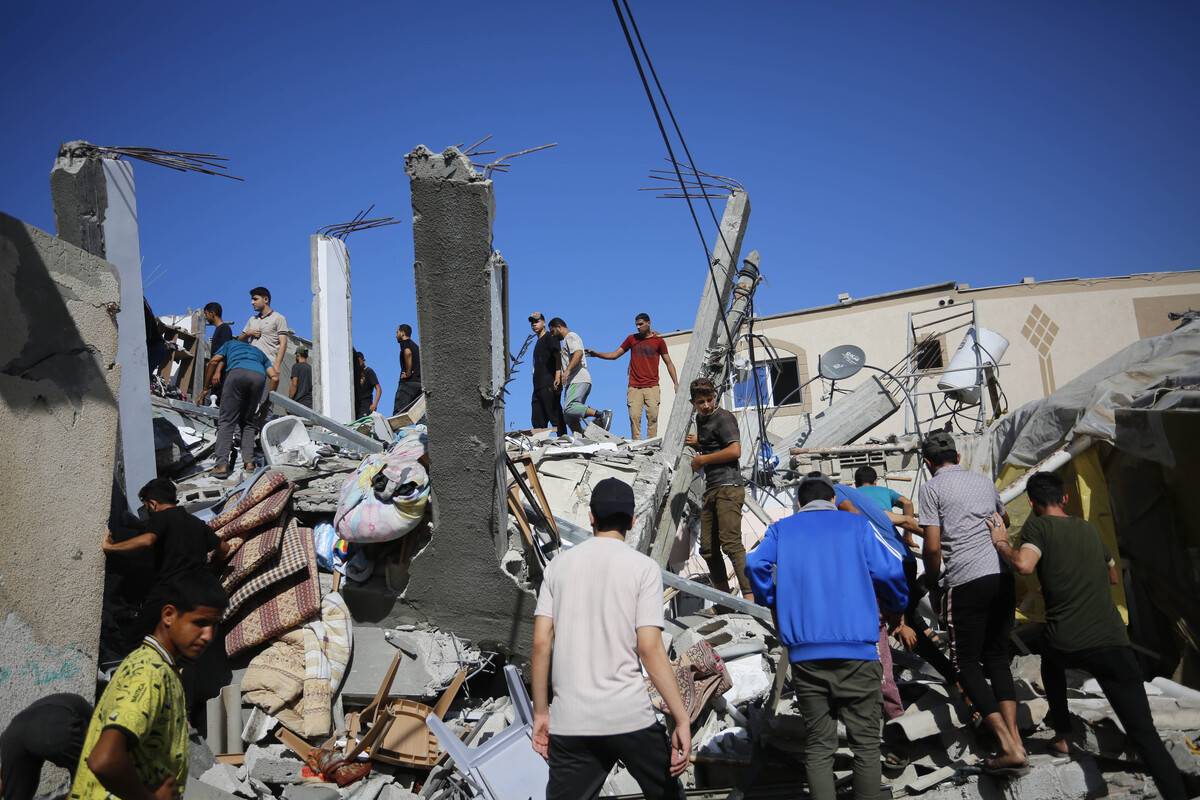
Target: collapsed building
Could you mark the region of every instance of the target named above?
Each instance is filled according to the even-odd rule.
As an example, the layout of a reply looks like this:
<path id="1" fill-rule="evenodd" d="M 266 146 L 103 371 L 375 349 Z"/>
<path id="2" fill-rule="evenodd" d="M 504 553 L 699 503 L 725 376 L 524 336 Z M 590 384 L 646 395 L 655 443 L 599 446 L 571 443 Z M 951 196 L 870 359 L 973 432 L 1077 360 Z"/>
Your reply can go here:
<path id="1" fill-rule="evenodd" d="M 639 523 L 626 540 L 662 566 L 667 644 L 693 715 L 693 754 L 685 782 L 694 797 L 785 797 L 802 793 L 804 726 L 792 694 L 785 656 L 766 609 L 713 589 L 695 547 L 699 485 L 687 464 L 691 408 L 666 397 L 660 437 L 631 441 L 594 426 L 566 440 L 544 431 L 505 432 L 504 403 L 516 359 L 509 353 L 508 269 L 493 240 L 495 187 L 463 151 L 416 148 L 404 158 L 411 189 L 424 396 L 404 414 L 351 420 L 349 252 L 336 236 L 312 236 L 314 409 L 273 393 L 273 417 L 260 434 L 266 465 L 239 483 L 211 477 L 217 410 L 196 402 L 206 349 L 193 313 L 171 318 L 190 360 L 169 355 L 164 391 L 152 396 L 145 348 L 135 211 L 125 216 L 108 200 L 135 197 L 129 164 L 73 143 L 65 146 L 52 178 L 59 237 L 0 216 L 0 259 L 18 335 L 9 340 L 0 385 L 6 486 L 4 507 L 17 532 L 55 531 L 57 557 L 13 547 L 0 565 L 5 634 L 0 674 L 11 690 L 0 704 L 0 726 L 41 693 L 72 690 L 89 698 L 121 652 L 111 641 L 130 576 L 107 570 L 98 546 L 111 510 L 101 503 L 61 503 L 62 481 L 85 487 L 83 497 L 135 497 L 138 482 L 156 474 L 175 479 L 183 505 L 237 548 L 220 575 L 232 598 L 225 629 L 203 664 L 206 705 L 193 748 L 187 798 L 519 798 L 542 796 L 546 766 L 529 748 L 530 709 L 521 673 L 529 658 L 534 600 L 546 563 L 587 536 L 590 487 L 610 476 L 633 485 Z M 1158 278 L 1137 312 L 1138 331 L 1074 369 L 1051 371 L 1060 324 L 1050 300 L 1025 324 L 1046 392 L 1008 410 L 1004 375 L 1018 355 L 993 345 L 1002 305 L 984 316 L 957 284 L 917 291 L 922 308 L 892 312 L 908 326 L 905 346 L 872 369 L 870 344 L 853 345 L 854 324 L 820 323 L 835 339 L 816 362 L 752 310 L 762 265 L 757 251 L 741 256 L 750 217 L 749 196 L 739 187 L 729 193 L 691 331 L 668 336 L 684 386 L 701 375 L 728 389 L 724 402 L 741 416 L 748 491 L 742 538 L 751 548 L 773 520 L 794 512 L 796 480 L 812 468 L 844 479 L 865 463 L 910 495 L 922 479 L 919 432 L 951 424 L 972 467 L 996 479 L 1019 526 L 1022 478 L 1034 470 L 1061 469 L 1079 489 L 1079 512 L 1119 547 L 1125 579 L 1118 599 L 1143 657 L 1156 723 L 1196 792 L 1200 778 L 1200 683 L 1195 674 L 1196 515 L 1190 513 L 1200 361 L 1200 324 L 1186 315 L 1178 329 L 1162 320 L 1195 305 L 1178 287 L 1200 283 L 1188 275 Z M 969 706 L 922 659 L 892 648 L 905 713 L 885 726 L 884 738 L 896 758 L 884 776 L 893 796 L 1084 798 L 1104 793 L 1152 796 L 1150 780 L 1128 758 L 1122 733 L 1095 682 L 1074 681 L 1070 703 L 1090 757 L 1068 760 L 1035 755 L 1031 774 L 1011 782 L 983 774 Z M 1016 659 L 1023 733 L 1049 740 L 1036 655 Z M 637 785 L 620 765 L 605 784 L 605 797 L 637 797 Z M 1022 593 L 1021 618 L 1038 620 L 1036 585 Z M 842 747 L 836 765 L 839 781 L 848 782 L 850 753 Z M 856 307 L 848 298 L 827 312 Z"/>

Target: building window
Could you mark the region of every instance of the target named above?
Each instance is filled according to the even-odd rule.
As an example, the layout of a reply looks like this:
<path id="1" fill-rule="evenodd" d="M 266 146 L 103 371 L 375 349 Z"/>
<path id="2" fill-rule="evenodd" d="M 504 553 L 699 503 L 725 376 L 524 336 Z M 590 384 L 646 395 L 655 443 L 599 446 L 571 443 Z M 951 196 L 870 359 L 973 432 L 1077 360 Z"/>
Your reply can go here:
<path id="1" fill-rule="evenodd" d="M 762 406 L 771 407 L 800 404 L 803 400 L 799 377 L 798 363 L 796 358 L 786 358 L 777 360 L 758 362 L 756 369 L 758 378 L 757 387 Z M 757 406 L 755 372 L 747 369 L 745 375 L 734 385 L 734 403 L 736 409 Z"/>
<path id="2" fill-rule="evenodd" d="M 916 370 L 932 370 L 941 369 L 945 366 L 940 337 L 931 337 L 919 343 L 916 348 L 915 359 Z"/>

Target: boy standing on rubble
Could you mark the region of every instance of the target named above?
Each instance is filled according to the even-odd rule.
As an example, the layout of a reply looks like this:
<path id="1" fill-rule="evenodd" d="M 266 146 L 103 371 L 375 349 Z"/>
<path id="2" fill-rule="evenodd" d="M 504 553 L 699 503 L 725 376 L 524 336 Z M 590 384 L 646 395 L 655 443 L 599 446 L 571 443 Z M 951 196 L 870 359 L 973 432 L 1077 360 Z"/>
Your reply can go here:
<path id="1" fill-rule="evenodd" d="M 903 611 L 907 598 L 902 555 L 897 541 L 878 532 L 865 517 L 836 509 L 834 484 L 825 477 L 803 479 L 796 493 L 801 512 L 771 524 L 758 546 L 747 556 L 747 568 L 756 601 L 772 610 L 781 641 L 787 646 L 797 702 L 806 727 L 805 763 L 809 791 L 814 800 L 835 800 L 833 761 L 838 742 L 836 714 L 843 721 L 854 757 L 853 784 L 855 800 L 875 800 L 881 783 L 880 730 L 882 668 L 878 648 L 880 611 L 891 615 Z"/>
<path id="2" fill-rule="evenodd" d="M 601 427 L 607 430 L 611 427 L 612 411 L 595 409 L 587 405 L 587 399 L 592 387 L 592 379 L 588 370 L 584 346 L 580 336 L 570 330 L 562 318 L 555 317 L 550 322 L 550 331 L 560 343 L 561 375 L 556 377 L 555 389 L 565 389 L 563 409 L 566 422 L 570 429 L 577 433 L 583 433 L 583 420 L 590 417 Z"/>
<path id="3" fill-rule="evenodd" d="M 185 695 L 179 673 L 181 660 L 194 661 L 202 655 L 212 640 L 228 600 L 215 575 L 202 569 L 179 574 L 155 591 L 148 604 L 157 609 L 154 631 L 121 663 L 101 697 L 92 716 L 69 797 L 73 800 L 173 800 L 181 796 L 187 781 L 189 745 Z"/>
<path id="4" fill-rule="evenodd" d="M 734 578 L 744 599 L 753 600 L 750 582 L 746 575 L 746 553 L 742 538 L 741 524 L 745 490 L 740 468 L 741 447 L 739 427 L 732 413 L 718 406 L 715 386 L 709 378 L 697 378 L 689 385 L 690 399 L 696 414 L 696 433 L 687 437 L 686 444 L 699 450 L 691 464 L 693 471 L 704 470 L 705 488 L 701 510 L 700 553 L 708 565 L 713 586 L 727 593 L 731 591 L 730 581 L 723 557 L 728 556 L 734 568 Z"/>
<path id="5" fill-rule="evenodd" d="M 1017 708 L 1008 647 L 1015 614 L 1015 587 L 1013 575 L 992 547 L 989 523 L 995 513 L 1007 520 L 1007 514 L 996 488 L 988 476 L 962 468 L 953 435 L 939 430 L 927 436 L 922 444 L 923 456 L 932 478 L 921 487 L 919 522 L 924 528 L 923 558 L 929 590 L 936 593 L 939 577 L 945 594 L 944 613 L 950 638 L 951 662 L 958 675 L 961 686 L 1000 746 L 1000 754 L 985 761 L 985 769 L 1014 775 L 1027 770 L 1027 757 L 1017 726 Z"/>
<path id="6" fill-rule="evenodd" d="M 1053 747 L 1065 754 L 1069 752 L 1070 719 L 1065 671 L 1067 667 L 1087 671 L 1098 680 L 1129 740 L 1140 755 L 1165 800 L 1181 800 L 1187 796 L 1180 772 L 1156 730 L 1144 689 L 1141 670 L 1129 642 L 1125 627 L 1111 596 L 1110 587 L 1120 582 L 1116 565 L 1096 529 L 1088 521 L 1066 514 L 1067 496 L 1062 479 L 1052 473 L 1037 473 L 1029 478 L 1026 489 L 1034 515 L 1022 526 L 1020 549 L 1013 550 L 1004 521 L 996 515 L 990 522 L 992 542 L 1000 556 L 1023 576 L 1037 572 L 1045 601 L 1046 624 L 1040 644 L 1042 677 L 1050 709 L 1049 717 L 1057 735 Z"/>
<path id="7" fill-rule="evenodd" d="M 625 535 L 634 524 L 634 500 L 631 486 L 610 477 L 595 485 L 590 503 L 593 537 L 556 556 L 546 569 L 535 612 L 532 675 L 534 713 L 533 746 L 550 763 L 546 800 L 575 800 L 598 797 L 607 776 L 618 760 L 624 763 L 648 799 L 683 798 L 683 792 L 677 778 L 687 767 L 691 744 L 689 717 L 662 641 L 663 613 L 661 572 L 656 562 L 625 544 Z M 642 673 L 643 666 L 675 721 L 671 739 L 656 718 Z M 551 706 L 549 692 L 551 677 L 555 696 Z"/>
<path id="8" fill-rule="evenodd" d="M 629 350 L 630 356 L 628 376 L 627 403 L 633 440 L 640 439 L 642 411 L 644 407 L 646 419 L 647 438 L 654 438 L 657 434 L 657 425 L 660 401 L 659 370 L 660 358 L 665 365 L 677 391 L 678 379 L 665 342 L 659 335 L 652 330 L 650 316 L 645 313 L 638 313 L 635 318 L 636 332 L 626 337 L 616 350 L 609 352 L 587 351 L 587 355 L 606 360 L 615 360 Z"/>

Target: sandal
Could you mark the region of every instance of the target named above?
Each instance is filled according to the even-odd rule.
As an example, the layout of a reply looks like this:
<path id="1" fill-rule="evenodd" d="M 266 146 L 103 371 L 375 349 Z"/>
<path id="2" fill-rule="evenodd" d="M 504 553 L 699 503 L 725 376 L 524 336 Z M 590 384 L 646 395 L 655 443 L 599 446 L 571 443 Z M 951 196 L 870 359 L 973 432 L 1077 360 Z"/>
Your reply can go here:
<path id="1" fill-rule="evenodd" d="M 984 760 L 982 769 L 987 774 L 998 777 L 1017 778 L 1022 777 L 1030 773 L 1031 769 L 1028 760 L 1016 765 L 997 765 L 994 758 L 988 758 Z"/>

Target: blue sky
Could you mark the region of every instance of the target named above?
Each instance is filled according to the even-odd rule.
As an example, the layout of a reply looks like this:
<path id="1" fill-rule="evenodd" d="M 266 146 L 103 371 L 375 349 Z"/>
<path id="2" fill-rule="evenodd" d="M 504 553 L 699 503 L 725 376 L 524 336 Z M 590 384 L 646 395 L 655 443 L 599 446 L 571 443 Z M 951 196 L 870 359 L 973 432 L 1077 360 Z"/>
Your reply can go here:
<path id="1" fill-rule="evenodd" d="M 0 41 L 8 103 L 0 135 L 0 209 L 53 232 L 48 175 L 58 144 L 68 139 L 224 153 L 245 184 L 136 165 L 144 271 L 162 273 L 146 289 L 154 309 L 164 314 L 218 299 L 240 325 L 249 313 L 248 288 L 264 283 L 298 332 L 311 334 L 308 236 L 320 226 L 349 219 L 371 203 L 405 224 L 351 236 L 355 342 L 379 373 L 388 403 L 398 375 L 395 324 L 414 320 L 410 200 L 401 157 L 419 142 L 436 149 L 491 134 L 503 152 L 554 141 L 559 148 L 520 159 L 496 181 L 496 245 L 510 262 L 512 319 L 520 322 L 532 308 L 564 317 L 589 345 L 609 350 L 631 331 L 634 313 L 648 311 L 661 331 L 690 327 L 705 274 L 703 256 L 684 203 L 636 191 L 665 154 L 609 2 L 499 4 L 467 2 L 449 9 L 396 3 L 212 3 L 166 11 L 158 3 L 20 3 L 7 8 Z M 700 168 L 742 180 L 754 206 L 745 246 L 760 249 L 766 282 L 756 297 L 760 314 L 832 302 L 839 291 L 858 296 L 951 279 L 977 284 L 1200 267 L 1200 4 L 1103 2 L 924 3 L 633 2 L 639 23 Z M 624 361 L 594 366 L 596 404 L 623 408 Z M 508 427 L 528 424 L 528 367 L 513 384 Z"/>

